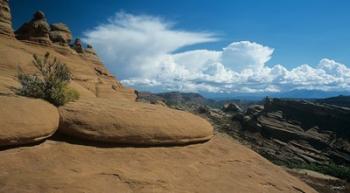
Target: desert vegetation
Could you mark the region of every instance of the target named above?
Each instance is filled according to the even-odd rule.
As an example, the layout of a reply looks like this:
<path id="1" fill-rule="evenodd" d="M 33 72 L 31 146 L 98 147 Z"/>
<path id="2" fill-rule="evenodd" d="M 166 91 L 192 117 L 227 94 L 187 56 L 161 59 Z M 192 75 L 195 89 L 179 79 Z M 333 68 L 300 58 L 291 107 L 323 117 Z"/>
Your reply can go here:
<path id="1" fill-rule="evenodd" d="M 311 170 L 326 174 L 350 181 L 350 167 L 346 166 L 340 165 L 333 163 L 323 165 L 311 163 L 307 164 L 292 164 L 288 165 L 288 167 L 293 168 L 298 168 Z"/>
<path id="2" fill-rule="evenodd" d="M 18 67 L 18 79 L 20 82 L 22 87 L 19 89 L 18 94 L 24 96 L 36 98 L 41 98 L 57 106 L 61 106 L 70 101 L 73 101 L 79 98 L 79 93 L 76 91 L 68 87 L 68 83 L 70 82 L 71 78 L 71 74 L 67 66 L 59 61 L 55 58 L 50 58 L 50 53 L 47 52 L 43 57 L 33 54 L 33 64 L 39 73 L 29 74 L 24 73 L 22 69 Z"/>

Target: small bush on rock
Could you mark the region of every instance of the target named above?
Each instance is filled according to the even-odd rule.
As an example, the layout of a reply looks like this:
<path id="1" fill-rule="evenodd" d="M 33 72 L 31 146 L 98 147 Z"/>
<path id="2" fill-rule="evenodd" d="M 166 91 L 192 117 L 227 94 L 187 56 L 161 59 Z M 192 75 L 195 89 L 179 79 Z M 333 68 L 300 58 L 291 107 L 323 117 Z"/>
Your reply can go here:
<path id="1" fill-rule="evenodd" d="M 22 86 L 18 93 L 19 94 L 24 96 L 37 98 L 41 98 L 57 106 L 61 106 L 70 101 L 75 100 L 79 98 L 79 93 L 72 89 L 68 88 L 68 84 L 71 79 L 71 74 L 69 70 L 65 64 L 59 62 L 56 58 L 50 60 L 50 54 L 46 53 L 44 57 L 40 57 L 36 55 L 33 55 L 34 59 L 33 62 L 34 66 L 38 69 L 39 73 L 33 74 L 32 75 L 26 74 L 19 68 L 18 73 L 18 79 Z"/>

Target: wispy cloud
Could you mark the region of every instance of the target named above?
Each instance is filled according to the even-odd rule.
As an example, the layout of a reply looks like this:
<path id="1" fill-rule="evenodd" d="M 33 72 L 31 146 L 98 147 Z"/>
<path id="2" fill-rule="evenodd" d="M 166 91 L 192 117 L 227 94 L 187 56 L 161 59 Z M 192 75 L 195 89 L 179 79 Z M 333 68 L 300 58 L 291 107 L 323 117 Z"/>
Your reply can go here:
<path id="1" fill-rule="evenodd" d="M 216 35 L 211 33 L 192 32 L 176 29 L 176 25 L 160 18 L 141 15 L 134 15 L 123 13 L 117 13 L 115 17 L 109 19 L 107 23 L 100 25 L 85 33 L 85 41 L 92 43 L 105 63 L 124 83 L 141 89 L 162 90 L 200 91 L 219 92 L 276 92 L 297 89 L 317 89 L 333 91 L 346 89 L 350 89 L 350 69 L 345 65 L 330 59 L 321 59 L 318 65 L 314 67 L 304 64 L 289 70 L 282 65 L 265 66 L 271 58 L 275 49 L 250 41 L 233 42 L 220 50 L 192 50 L 174 54 L 174 51 L 186 46 L 202 43 L 216 41 Z"/>

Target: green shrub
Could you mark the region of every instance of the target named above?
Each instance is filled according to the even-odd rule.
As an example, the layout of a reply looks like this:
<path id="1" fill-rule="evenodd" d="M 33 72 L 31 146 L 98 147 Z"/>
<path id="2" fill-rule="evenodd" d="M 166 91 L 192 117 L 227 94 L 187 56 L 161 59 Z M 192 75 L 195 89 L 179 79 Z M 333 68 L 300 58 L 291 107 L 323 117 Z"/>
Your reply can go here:
<path id="1" fill-rule="evenodd" d="M 272 159 L 272 162 L 278 165 L 282 165 L 287 167 L 290 168 L 305 169 L 310 170 L 329 175 L 342 179 L 346 180 L 350 182 L 350 166 L 341 165 L 333 163 L 323 164 L 324 165 L 313 163 L 300 163 L 292 162 L 284 161 L 286 162 L 280 161 L 273 161 Z"/>
<path id="2" fill-rule="evenodd" d="M 75 100 L 79 98 L 79 93 L 72 89 L 68 88 L 68 84 L 71 79 L 71 74 L 65 64 L 59 62 L 56 58 L 50 60 L 50 54 L 46 53 L 44 57 L 38 57 L 37 55 L 33 55 L 33 63 L 39 72 L 31 75 L 23 73 L 21 69 L 18 70 L 18 78 L 22 86 L 18 93 L 19 94 L 24 96 L 37 98 L 41 98 L 57 106 L 61 106 L 70 101 Z"/>
<path id="3" fill-rule="evenodd" d="M 331 163 L 326 165 L 310 164 L 305 164 L 301 165 L 301 168 L 307 169 L 315 171 L 326 174 L 350 181 L 350 167 L 345 166 L 341 165 L 338 165 L 334 163 Z"/>

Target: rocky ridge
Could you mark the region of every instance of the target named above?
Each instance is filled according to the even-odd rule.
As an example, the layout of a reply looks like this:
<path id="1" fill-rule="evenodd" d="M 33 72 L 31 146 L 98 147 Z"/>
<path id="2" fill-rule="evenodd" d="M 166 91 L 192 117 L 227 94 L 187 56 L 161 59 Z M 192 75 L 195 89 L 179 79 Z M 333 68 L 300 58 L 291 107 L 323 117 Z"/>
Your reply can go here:
<path id="1" fill-rule="evenodd" d="M 350 108 L 350 96 L 344 96 L 340 95 L 340 96 L 333 97 L 322 99 L 316 100 L 316 102 L 339 106 L 348 107 Z"/>
<path id="2" fill-rule="evenodd" d="M 251 141 L 254 147 L 262 154 L 275 160 L 280 162 L 325 164 L 334 163 L 350 165 L 350 145 L 349 141 L 350 137 L 350 118 L 350 109 L 331 105 L 315 103 L 307 101 L 287 100 L 274 99 L 267 100 L 264 106 L 257 109 L 248 111 L 243 115 L 234 117 L 241 122 L 244 129 L 240 131 L 242 136 Z"/>

